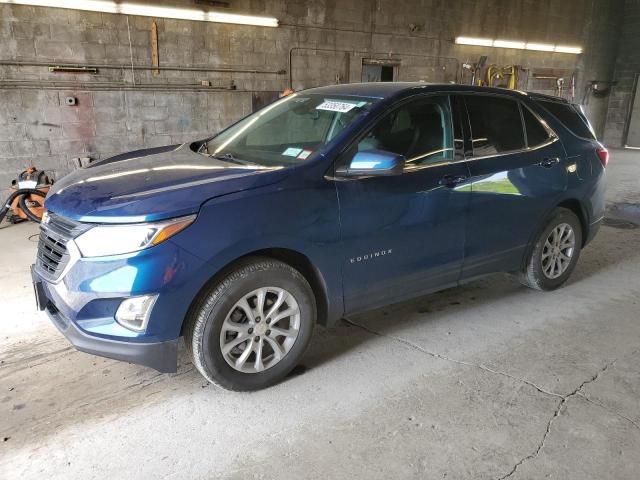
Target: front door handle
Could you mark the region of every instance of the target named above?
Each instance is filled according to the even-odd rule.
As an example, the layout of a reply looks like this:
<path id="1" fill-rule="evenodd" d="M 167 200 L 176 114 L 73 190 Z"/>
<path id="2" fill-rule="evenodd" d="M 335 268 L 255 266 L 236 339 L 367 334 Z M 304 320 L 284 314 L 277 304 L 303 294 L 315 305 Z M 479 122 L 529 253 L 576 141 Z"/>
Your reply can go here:
<path id="1" fill-rule="evenodd" d="M 462 175 L 446 175 L 439 181 L 439 185 L 443 186 L 452 187 L 466 180 L 467 178 L 466 176 Z"/>
<path id="2" fill-rule="evenodd" d="M 538 165 L 543 167 L 546 168 L 550 168 L 560 163 L 560 159 L 557 157 L 549 157 L 551 158 L 546 158 L 539 162 Z"/>

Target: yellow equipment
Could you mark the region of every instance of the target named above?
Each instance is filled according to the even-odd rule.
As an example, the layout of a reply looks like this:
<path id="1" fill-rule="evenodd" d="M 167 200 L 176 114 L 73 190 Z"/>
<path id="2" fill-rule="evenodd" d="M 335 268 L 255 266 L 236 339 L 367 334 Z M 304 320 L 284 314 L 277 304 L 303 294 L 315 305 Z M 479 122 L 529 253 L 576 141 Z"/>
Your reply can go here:
<path id="1" fill-rule="evenodd" d="M 494 64 L 489 66 L 486 71 L 486 76 L 485 85 L 488 86 L 502 87 L 514 90 L 517 88 L 518 80 L 518 67 L 514 65 L 504 66 L 499 66 Z"/>

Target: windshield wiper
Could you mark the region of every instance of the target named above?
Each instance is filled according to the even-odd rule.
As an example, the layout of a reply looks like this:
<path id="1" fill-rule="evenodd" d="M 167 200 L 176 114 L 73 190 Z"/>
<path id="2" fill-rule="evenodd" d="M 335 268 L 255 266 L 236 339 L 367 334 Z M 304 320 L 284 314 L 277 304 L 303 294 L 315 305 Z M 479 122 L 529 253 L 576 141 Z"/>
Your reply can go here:
<path id="1" fill-rule="evenodd" d="M 253 163 L 243 160 L 238 159 L 235 157 L 230 153 L 226 153 L 221 155 L 215 155 L 217 154 L 210 155 L 211 158 L 237 164 L 244 165 L 252 165 Z"/>

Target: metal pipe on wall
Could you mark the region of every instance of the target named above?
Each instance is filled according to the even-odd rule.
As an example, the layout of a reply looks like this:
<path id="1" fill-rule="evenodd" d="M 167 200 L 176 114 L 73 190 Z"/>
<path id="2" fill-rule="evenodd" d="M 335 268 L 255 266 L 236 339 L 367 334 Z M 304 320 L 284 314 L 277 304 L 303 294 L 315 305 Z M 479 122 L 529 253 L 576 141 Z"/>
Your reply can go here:
<path id="1" fill-rule="evenodd" d="M 93 91 L 128 90 L 174 91 L 188 91 L 211 92 L 217 91 L 247 93 L 252 92 L 251 90 L 242 90 L 230 87 L 206 86 L 202 86 L 198 84 L 142 84 L 138 83 L 135 85 L 127 83 L 111 82 L 92 82 L 88 83 L 78 82 L 61 83 L 59 82 L 23 80 L 11 80 L 7 81 L 0 81 L 0 90 L 18 88 L 26 90 L 58 90 L 63 89 Z"/>
<path id="2" fill-rule="evenodd" d="M 443 39 L 440 37 L 413 33 L 409 34 L 375 31 L 356 29 L 329 27 L 322 26 L 280 22 L 279 27 L 301 28 L 341 32 L 353 33 L 372 34 L 384 36 L 391 36 L 407 38 L 407 37 L 416 38 L 420 38 L 428 40 L 434 40 L 443 42 L 454 43 L 453 39 Z"/>
<path id="3" fill-rule="evenodd" d="M 70 67 L 85 67 L 120 70 L 121 69 L 132 70 L 158 70 L 196 72 L 238 73 L 267 74 L 281 75 L 286 74 L 286 70 L 264 70 L 234 67 L 232 68 L 208 67 L 186 66 L 161 66 L 157 67 L 152 65 L 136 65 L 112 64 L 96 64 L 92 63 L 78 64 L 50 62 L 20 61 L 4 60 L 0 60 L 0 66 L 26 66 L 47 67 L 51 66 Z"/>

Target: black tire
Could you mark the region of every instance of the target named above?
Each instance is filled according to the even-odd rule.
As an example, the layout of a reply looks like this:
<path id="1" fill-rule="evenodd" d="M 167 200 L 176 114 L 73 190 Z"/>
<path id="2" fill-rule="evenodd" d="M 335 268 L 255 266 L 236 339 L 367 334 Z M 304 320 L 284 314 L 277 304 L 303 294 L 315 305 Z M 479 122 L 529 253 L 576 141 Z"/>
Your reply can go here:
<path id="1" fill-rule="evenodd" d="M 18 200 L 20 208 L 30 220 L 40 224 L 42 218 L 33 213 L 29 207 L 26 203 L 26 198 L 32 195 L 39 196 L 44 199 L 46 197 L 46 193 L 37 191 L 37 193 L 33 193 L 21 195 Z"/>
<path id="2" fill-rule="evenodd" d="M 581 223 L 577 216 L 570 210 L 565 208 L 556 208 L 552 213 L 548 221 L 536 239 L 535 243 L 529 254 L 524 268 L 519 277 L 522 284 L 534 289 L 547 291 L 557 289 L 567 281 L 576 265 L 579 258 L 582 245 L 583 232 Z M 542 256 L 545 247 L 545 243 L 555 228 L 563 224 L 568 224 L 573 230 L 575 236 L 574 241 L 575 245 L 567 267 L 564 272 L 555 278 L 551 278 L 544 272 Z"/>
<path id="3" fill-rule="evenodd" d="M 185 331 L 185 342 L 192 356 L 194 364 L 200 373 L 210 382 L 229 390 L 240 391 L 249 391 L 262 389 L 280 382 L 296 366 L 310 342 L 316 320 L 316 306 L 314 294 L 307 280 L 296 270 L 287 264 L 277 260 L 261 257 L 251 257 L 239 264 L 201 296 L 200 300 L 187 319 Z M 232 368 L 223 355 L 220 344 L 222 327 L 227 315 L 240 299 L 256 289 L 265 287 L 276 287 L 284 289 L 294 297 L 300 310 L 300 324 L 298 335 L 290 349 L 279 362 L 267 369 L 256 373 L 244 373 Z"/>

